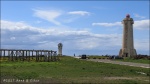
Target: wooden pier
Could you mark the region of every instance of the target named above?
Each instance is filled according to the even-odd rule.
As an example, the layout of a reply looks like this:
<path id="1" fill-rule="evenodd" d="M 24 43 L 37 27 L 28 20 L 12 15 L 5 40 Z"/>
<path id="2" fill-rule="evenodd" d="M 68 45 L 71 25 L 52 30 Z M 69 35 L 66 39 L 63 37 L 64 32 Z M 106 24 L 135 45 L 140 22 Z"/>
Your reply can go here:
<path id="1" fill-rule="evenodd" d="M 29 61 L 44 62 L 42 61 L 46 62 L 55 61 L 59 60 L 59 59 L 57 55 L 57 51 L 47 50 L 32 50 L 18 49 L 0 49 L 0 60 L 15 61 Z"/>

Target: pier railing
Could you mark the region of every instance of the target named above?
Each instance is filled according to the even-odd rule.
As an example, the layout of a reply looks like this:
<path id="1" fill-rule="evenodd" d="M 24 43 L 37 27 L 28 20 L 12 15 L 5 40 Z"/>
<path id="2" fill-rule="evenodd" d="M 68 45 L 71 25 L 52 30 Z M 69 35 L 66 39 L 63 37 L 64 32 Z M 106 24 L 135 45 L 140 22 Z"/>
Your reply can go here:
<path id="1" fill-rule="evenodd" d="M 32 50 L 18 49 L 0 49 L 0 60 L 15 61 L 30 61 L 43 62 L 41 61 L 47 62 L 60 60 L 59 59 L 57 55 L 57 51 L 47 50 Z"/>

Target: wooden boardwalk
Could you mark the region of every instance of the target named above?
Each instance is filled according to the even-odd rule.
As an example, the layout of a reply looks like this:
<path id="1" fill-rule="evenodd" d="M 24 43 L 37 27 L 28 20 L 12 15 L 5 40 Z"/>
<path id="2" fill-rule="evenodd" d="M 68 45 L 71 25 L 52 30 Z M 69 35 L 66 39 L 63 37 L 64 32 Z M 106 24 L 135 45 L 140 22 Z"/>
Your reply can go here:
<path id="1" fill-rule="evenodd" d="M 47 50 L 32 50 L 18 49 L 0 49 L 0 60 L 16 61 L 20 61 L 18 60 L 23 61 L 30 61 L 34 60 L 38 62 L 44 61 L 47 62 L 60 60 L 59 59 L 57 55 L 57 51 Z"/>

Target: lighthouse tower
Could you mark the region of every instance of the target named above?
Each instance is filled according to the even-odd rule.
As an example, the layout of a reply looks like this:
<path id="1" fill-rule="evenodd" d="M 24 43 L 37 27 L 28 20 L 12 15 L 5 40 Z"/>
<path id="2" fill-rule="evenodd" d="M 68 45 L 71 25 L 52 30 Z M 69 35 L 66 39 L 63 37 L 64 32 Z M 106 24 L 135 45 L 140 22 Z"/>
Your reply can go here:
<path id="1" fill-rule="evenodd" d="M 123 36 L 122 45 L 122 49 L 120 49 L 119 56 L 124 57 L 133 57 L 137 55 L 136 50 L 134 48 L 133 33 L 133 26 L 134 22 L 132 18 L 131 19 L 129 13 L 128 15 L 127 13 L 126 18 L 124 18 L 122 22 L 123 26 Z"/>

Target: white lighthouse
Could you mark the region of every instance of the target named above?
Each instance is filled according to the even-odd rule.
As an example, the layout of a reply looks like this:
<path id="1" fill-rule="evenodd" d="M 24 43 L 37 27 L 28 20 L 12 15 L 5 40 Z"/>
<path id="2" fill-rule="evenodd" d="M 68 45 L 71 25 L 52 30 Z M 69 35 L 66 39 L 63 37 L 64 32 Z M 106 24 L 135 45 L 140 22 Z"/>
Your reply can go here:
<path id="1" fill-rule="evenodd" d="M 122 45 L 122 49 L 120 49 L 119 56 L 124 57 L 133 57 L 137 55 L 136 50 L 134 48 L 133 31 L 133 26 L 134 22 L 132 18 L 131 19 L 129 13 L 128 15 L 127 13 L 126 18 L 124 18 L 122 22 L 123 26 L 123 36 Z"/>
<path id="2" fill-rule="evenodd" d="M 63 47 L 62 43 L 59 43 L 58 46 L 58 56 L 62 56 L 62 47 Z"/>

